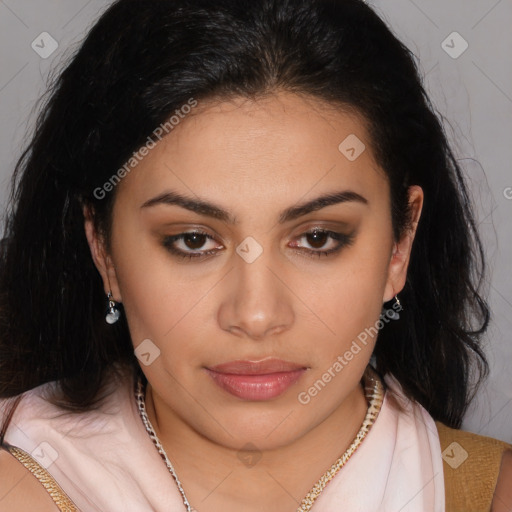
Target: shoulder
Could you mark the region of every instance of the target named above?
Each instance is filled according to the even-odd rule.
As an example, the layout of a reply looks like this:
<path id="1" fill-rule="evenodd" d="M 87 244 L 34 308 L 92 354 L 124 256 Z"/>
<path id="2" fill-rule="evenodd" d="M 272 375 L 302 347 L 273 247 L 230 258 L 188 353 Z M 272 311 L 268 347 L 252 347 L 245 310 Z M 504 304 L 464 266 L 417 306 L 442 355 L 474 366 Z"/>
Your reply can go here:
<path id="1" fill-rule="evenodd" d="M 512 449 L 506 449 L 503 454 L 497 484 L 495 489 L 492 507 L 492 512 L 509 512 L 512 508 Z"/>
<path id="2" fill-rule="evenodd" d="M 36 510 L 39 512 L 55 512 L 59 510 L 48 493 L 34 475 L 14 458 L 11 454 L 2 447 L 0 447 L 0 512 L 20 512 L 28 510 Z"/>
<path id="3" fill-rule="evenodd" d="M 494 512 L 500 511 L 496 506 L 496 496 L 500 491 L 503 495 L 503 501 L 507 499 L 505 489 L 510 488 L 510 475 L 512 471 L 511 445 L 502 441 L 492 438 L 457 429 L 450 428 L 440 422 L 436 422 L 441 446 L 445 479 L 445 485 L 447 510 L 460 508 L 468 511 L 487 510 Z M 502 509 L 508 511 L 511 506 L 507 503 L 508 508 Z"/>

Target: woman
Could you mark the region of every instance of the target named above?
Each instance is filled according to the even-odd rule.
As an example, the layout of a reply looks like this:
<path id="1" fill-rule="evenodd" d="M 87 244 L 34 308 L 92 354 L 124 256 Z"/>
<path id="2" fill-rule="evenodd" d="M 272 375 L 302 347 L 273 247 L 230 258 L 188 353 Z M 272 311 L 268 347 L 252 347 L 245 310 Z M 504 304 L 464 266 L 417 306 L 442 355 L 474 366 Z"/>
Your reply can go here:
<path id="1" fill-rule="evenodd" d="M 55 85 L 31 144 L 19 162 L 1 267 L 0 392 L 3 399 L 0 510 L 161 511 L 165 510 L 232 511 L 382 511 L 509 510 L 512 452 L 507 444 L 457 430 L 477 384 L 488 368 L 479 344 L 490 316 L 478 286 L 484 270 L 482 250 L 461 172 L 419 80 L 412 55 L 362 0 L 283 0 L 118 0 L 103 14 Z"/>

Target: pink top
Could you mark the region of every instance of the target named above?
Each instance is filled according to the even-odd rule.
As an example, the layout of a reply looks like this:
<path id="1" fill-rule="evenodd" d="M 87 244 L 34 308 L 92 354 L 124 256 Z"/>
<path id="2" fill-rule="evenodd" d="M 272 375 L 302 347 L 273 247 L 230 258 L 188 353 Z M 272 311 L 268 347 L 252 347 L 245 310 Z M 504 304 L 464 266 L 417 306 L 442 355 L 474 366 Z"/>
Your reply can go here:
<path id="1" fill-rule="evenodd" d="M 15 413 L 4 440 L 28 452 L 51 474 L 80 510 L 87 512 L 164 512 L 185 510 L 181 496 L 173 479 L 147 433 L 138 412 L 131 376 L 127 376 L 125 380 L 115 385 L 114 390 L 98 411 L 75 414 L 65 412 L 43 399 L 44 392 L 55 383 L 45 384 L 26 393 Z M 444 479 L 440 444 L 434 420 L 422 406 L 406 399 L 397 380 L 387 374 L 384 379 L 388 387 L 378 416 L 362 444 L 324 490 L 310 510 L 316 512 L 342 510 L 353 512 L 445 512 Z M 405 410 L 401 412 L 390 399 L 390 389 L 403 403 Z"/>

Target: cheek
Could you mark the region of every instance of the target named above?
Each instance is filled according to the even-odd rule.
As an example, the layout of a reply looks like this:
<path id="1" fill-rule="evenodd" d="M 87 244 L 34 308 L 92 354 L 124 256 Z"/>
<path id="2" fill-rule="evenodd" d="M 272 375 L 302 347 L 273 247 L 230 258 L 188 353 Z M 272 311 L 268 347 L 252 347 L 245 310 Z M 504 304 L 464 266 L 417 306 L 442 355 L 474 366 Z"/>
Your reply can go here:
<path id="1" fill-rule="evenodd" d="M 191 339 L 193 333 L 197 333 L 197 327 L 202 324 L 197 317 L 201 309 L 197 307 L 201 294 L 199 290 L 192 285 L 190 281 L 175 275 L 169 275 L 168 269 L 161 269 L 153 267 L 142 272 L 138 269 L 125 266 L 123 274 L 126 278 L 120 278 L 121 291 L 124 299 L 123 303 L 132 339 L 136 346 L 138 339 L 149 338 L 162 348 L 178 335 Z"/>
<path id="2" fill-rule="evenodd" d="M 163 365 L 175 375 L 181 375 L 187 366 L 192 367 L 203 365 L 202 355 L 205 351 L 204 340 L 211 340 L 214 327 L 211 322 L 212 296 L 209 292 L 220 278 L 216 273 L 205 274 L 191 269 L 194 263 L 177 265 L 166 253 L 164 248 L 159 249 L 154 240 L 125 233 L 120 230 L 117 240 L 116 269 L 126 317 L 133 345 L 137 347 L 145 340 L 149 340 L 159 349 L 159 357 L 151 366 L 143 369 L 148 372 L 152 372 Z"/>
<path id="3" fill-rule="evenodd" d="M 361 238 L 347 257 L 342 257 L 339 262 L 332 266 L 329 273 L 321 280 L 316 279 L 310 282 L 307 290 L 305 282 L 302 288 L 308 304 L 316 314 L 314 322 L 319 324 L 326 335 L 325 339 L 333 351 L 342 350 L 360 335 L 364 339 L 364 333 L 377 324 L 382 310 L 384 292 L 387 279 L 389 258 L 388 246 L 389 242 L 375 238 L 371 241 Z M 368 343 L 374 343 L 375 337 L 368 336 Z"/>
<path id="4" fill-rule="evenodd" d="M 130 331 L 134 345 L 147 338 L 157 340 L 170 336 L 173 330 L 193 307 L 193 286 L 184 278 L 184 274 L 168 263 L 164 248 L 160 249 L 147 233 L 140 233 L 132 226 L 136 224 L 127 221 L 118 226 L 113 236 L 113 256 L 116 263 L 116 274 Z"/>

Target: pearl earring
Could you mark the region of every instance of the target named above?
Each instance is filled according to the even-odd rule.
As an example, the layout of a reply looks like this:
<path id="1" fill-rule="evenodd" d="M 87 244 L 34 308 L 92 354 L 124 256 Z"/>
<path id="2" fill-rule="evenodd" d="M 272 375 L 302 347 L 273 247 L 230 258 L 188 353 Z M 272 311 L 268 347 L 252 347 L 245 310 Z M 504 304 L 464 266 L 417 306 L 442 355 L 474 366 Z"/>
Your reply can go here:
<path id="1" fill-rule="evenodd" d="M 109 324 L 113 324 L 117 322 L 119 320 L 120 316 L 120 312 L 118 308 L 116 307 L 116 303 L 112 298 L 112 294 L 109 290 L 108 297 L 109 304 L 108 309 L 105 318 L 107 323 Z"/>

